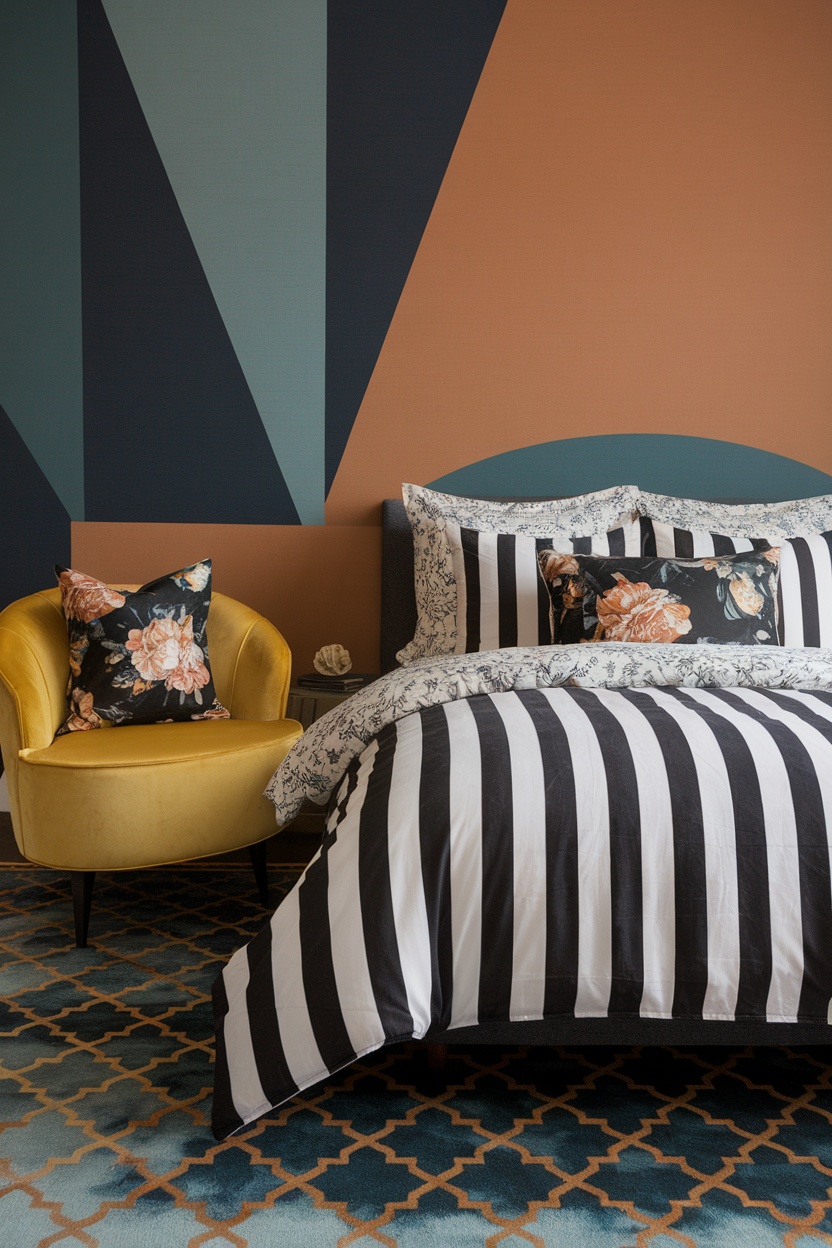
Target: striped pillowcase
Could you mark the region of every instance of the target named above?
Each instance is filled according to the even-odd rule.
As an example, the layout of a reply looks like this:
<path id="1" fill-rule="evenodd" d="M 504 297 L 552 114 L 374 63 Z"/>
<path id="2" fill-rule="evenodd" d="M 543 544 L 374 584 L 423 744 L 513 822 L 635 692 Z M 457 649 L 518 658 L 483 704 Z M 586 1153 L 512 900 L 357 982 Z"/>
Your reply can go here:
<path id="1" fill-rule="evenodd" d="M 657 556 L 672 556 L 688 558 L 727 554 L 777 545 L 781 548 L 779 595 L 780 642 L 783 646 L 832 647 L 832 531 L 801 537 L 756 538 L 730 537 L 694 530 L 676 528 L 671 525 L 643 518 L 643 523 L 652 527 L 652 535 L 645 538 L 646 544 L 654 546 Z"/>
<path id="2" fill-rule="evenodd" d="M 448 524 L 447 529 L 457 587 L 457 637 L 455 653 L 470 653 L 508 647 L 551 645 L 550 602 L 548 590 L 539 573 L 538 554 L 540 550 L 552 548 L 566 552 L 606 555 L 636 555 L 652 553 L 652 522 L 638 519 L 599 535 L 574 537 L 558 532 L 545 536 L 489 532 Z"/>

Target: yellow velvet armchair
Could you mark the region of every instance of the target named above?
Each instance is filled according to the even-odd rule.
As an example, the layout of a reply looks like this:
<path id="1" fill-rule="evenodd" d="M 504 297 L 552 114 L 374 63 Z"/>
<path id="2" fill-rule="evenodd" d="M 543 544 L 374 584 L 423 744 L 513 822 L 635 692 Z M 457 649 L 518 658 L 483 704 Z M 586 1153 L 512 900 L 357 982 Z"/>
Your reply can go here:
<path id="1" fill-rule="evenodd" d="M 279 630 L 253 610 L 221 593 L 212 595 L 208 626 L 210 661 L 217 695 L 232 719 L 111 727 L 54 737 L 65 716 L 69 657 L 66 627 L 58 588 L 19 599 L 0 613 L 0 748 L 7 774 L 13 830 L 20 852 L 32 862 L 71 873 L 77 946 L 85 946 L 95 872 L 155 867 L 248 847 L 262 899 L 268 901 L 264 841 L 276 831 L 273 806 L 262 794 L 270 776 L 303 730 L 298 723 L 284 718 L 290 675 L 290 651 Z"/>

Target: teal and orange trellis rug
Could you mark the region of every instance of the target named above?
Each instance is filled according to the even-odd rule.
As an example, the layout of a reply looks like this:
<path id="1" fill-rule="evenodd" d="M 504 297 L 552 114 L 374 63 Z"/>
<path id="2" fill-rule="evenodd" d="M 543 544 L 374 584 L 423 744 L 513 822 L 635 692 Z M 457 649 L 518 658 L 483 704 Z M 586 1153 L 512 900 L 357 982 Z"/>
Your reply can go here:
<path id="1" fill-rule="evenodd" d="M 566 1246 L 572 1248 L 703 1245 L 725 1248 L 809 1248 L 832 1241 L 832 1054 L 825 1050 L 644 1049 L 452 1050 L 446 1070 L 430 1070 L 424 1049 L 416 1044 L 380 1051 L 219 1145 L 209 1131 L 213 1039 L 209 987 L 219 966 L 262 922 L 246 867 L 225 864 L 100 877 L 94 902 L 90 949 L 73 948 L 67 879 L 26 865 L 0 869 L 0 1242 L 12 1248 L 274 1248 L 399 1245 L 403 1248 Z M 271 868 L 275 894 L 291 886 L 298 868 Z"/>

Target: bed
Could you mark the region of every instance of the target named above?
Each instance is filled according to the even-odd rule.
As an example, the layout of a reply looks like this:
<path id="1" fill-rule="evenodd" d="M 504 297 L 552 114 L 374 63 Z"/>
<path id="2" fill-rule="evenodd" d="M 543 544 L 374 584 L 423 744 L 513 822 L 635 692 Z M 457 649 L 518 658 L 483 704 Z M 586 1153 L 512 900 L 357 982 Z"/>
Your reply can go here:
<path id="1" fill-rule="evenodd" d="M 321 849 L 265 928 L 230 960 L 214 987 L 217 1052 L 213 1129 L 222 1138 L 367 1052 L 405 1039 L 464 1044 L 827 1044 L 832 998 L 832 649 L 832 498 L 754 505 L 675 500 L 625 487 L 597 493 L 570 516 L 570 500 L 460 500 L 409 486 L 408 509 L 394 499 L 383 504 L 382 677 L 313 725 L 277 771 L 268 791 L 282 826 L 307 798 L 329 805 Z M 604 609 L 626 581 L 626 591 L 648 582 L 681 644 L 617 640 Z M 569 573 L 546 580 L 543 570 L 568 542 Z M 594 645 L 565 627 L 595 628 Z M 576 604 L 572 568 L 579 565 L 582 600 Z M 776 601 L 777 637 L 767 621 Z"/>

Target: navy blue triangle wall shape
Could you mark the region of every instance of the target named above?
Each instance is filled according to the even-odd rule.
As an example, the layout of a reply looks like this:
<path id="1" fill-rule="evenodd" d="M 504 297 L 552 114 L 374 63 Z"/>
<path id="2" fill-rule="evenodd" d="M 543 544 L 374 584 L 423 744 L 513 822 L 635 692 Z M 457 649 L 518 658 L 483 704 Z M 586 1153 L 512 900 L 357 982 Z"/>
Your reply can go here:
<path id="1" fill-rule="evenodd" d="M 69 514 L 40 468 L 4 409 L 0 406 L 0 461 L 3 471 L 3 487 L 0 491 L 0 564 L 2 571 L 0 582 L 0 608 L 25 595 L 56 585 L 53 568 L 55 562 L 70 566 L 71 524 Z"/>
<path id="2" fill-rule="evenodd" d="M 298 523 L 298 517 L 154 142 L 100 0 L 78 0 L 86 509 L 87 520 L 238 523 Z"/>
<path id="3" fill-rule="evenodd" d="M 504 10 L 506 0 L 408 0 L 408 4 L 380 0 L 328 0 L 326 467 L 327 490 L 331 485 Z"/>

